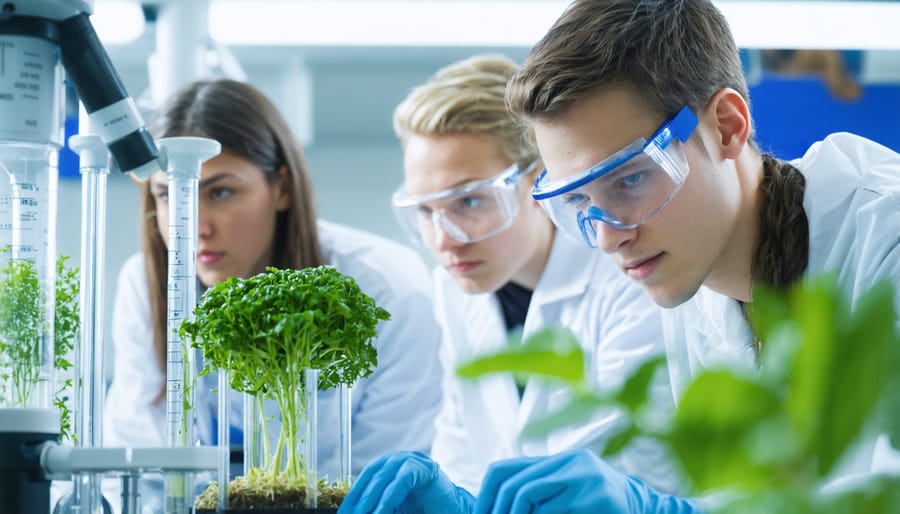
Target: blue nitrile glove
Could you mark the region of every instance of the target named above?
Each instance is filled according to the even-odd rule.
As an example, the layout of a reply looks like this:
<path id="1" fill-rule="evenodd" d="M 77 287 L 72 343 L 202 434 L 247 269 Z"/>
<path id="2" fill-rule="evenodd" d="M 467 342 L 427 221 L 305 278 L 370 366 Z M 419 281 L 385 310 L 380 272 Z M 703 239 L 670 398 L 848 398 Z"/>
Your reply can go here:
<path id="1" fill-rule="evenodd" d="M 491 465 L 483 482 L 473 514 L 543 514 L 564 512 L 572 514 L 693 514 L 701 511 L 687 500 L 655 492 L 641 481 L 613 469 L 593 453 L 587 450 L 578 450 L 545 457 L 526 457 L 500 461 Z"/>
<path id="2" fill-rule="evenodd" d="M 397 451 L 381 456 L 367 466 L 352 486 L 348 494 L 341 503 L 338 514 L 391 514 L 395 513 L 412 514 L 443 514 L 470 513 L 476 500 L 469 492 L 453 484 L 450 480 L 440 469 L 437 463 L 421 452 Z"/>

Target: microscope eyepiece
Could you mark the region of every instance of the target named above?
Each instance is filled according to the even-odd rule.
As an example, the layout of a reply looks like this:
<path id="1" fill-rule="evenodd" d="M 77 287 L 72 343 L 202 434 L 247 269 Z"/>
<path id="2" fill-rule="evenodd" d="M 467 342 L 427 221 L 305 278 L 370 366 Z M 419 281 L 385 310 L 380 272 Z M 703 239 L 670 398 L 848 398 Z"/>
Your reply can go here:
<path id="1" fill-rule="evenodd" d="M 158 150 L 149 133 L 133 99 L 129 96 L 108 55 L 99 40 L 87 14 L 81 13 L 59 22 L 60 54 L 63 65 L 86 109 L 93 128 L 108 146 L 115 163 L 123 173 L 130 172 L 145 176 L 159 169 Z"/>

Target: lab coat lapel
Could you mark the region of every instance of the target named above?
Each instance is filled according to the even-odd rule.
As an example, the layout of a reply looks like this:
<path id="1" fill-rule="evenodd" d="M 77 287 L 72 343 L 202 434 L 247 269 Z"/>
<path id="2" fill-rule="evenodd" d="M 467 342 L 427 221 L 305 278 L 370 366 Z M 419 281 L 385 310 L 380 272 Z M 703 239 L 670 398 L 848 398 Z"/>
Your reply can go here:
<path id="1" fill-rule="evenodd" d="M 485 416 L 491 423 L 493 431 L 499 437 L 496 441 L 491 438 L 480 438 L 480 442 L 488 443 L 490 447 L 481 449 L 483 455 L 495 454 L 498 450 L 494 443 L 499 442 L 501 447 L 501 455 L 511 456 L 516 455 L 516 433 L 515 426 L 519 404 L 519 394 L 513 378 L 508 374 L 493 374 L 481 378 L 478 382 Z M 507 336 L 500 306 L 495 294 L 486 294 L 477 296 L 477 301 L 471 301 L 466 319 L 471 321 L 468 326 L 469 336 L 477 355 L 494 353 L 506 346 Z"/>
<path id="2" fill-rule="evenodd" d="M 571 319 L 574 311 L 565 309 L 565 305 L 573 299 L 582 296 L 585 292 L 597 261 L 595 251 L 569 239 L 557 231 L 547 264 L 532 297 L 523 331 L 525 339 L 542 328 L 551 325 L 559 325 L 570 327 L 585 320 Z M 544 382 L 539 379 L 531 378 L 527 383 L 516 420 L 515 434 L 519 434 L 528 422 L 546 417 L 551 411 L 562 407 L 552 400 L 566 393 L 562 387 Z M 546 438 L 540 440 L 518 441 L 523 453 L 531 455 L 547 454 L 548 450 Z"/>

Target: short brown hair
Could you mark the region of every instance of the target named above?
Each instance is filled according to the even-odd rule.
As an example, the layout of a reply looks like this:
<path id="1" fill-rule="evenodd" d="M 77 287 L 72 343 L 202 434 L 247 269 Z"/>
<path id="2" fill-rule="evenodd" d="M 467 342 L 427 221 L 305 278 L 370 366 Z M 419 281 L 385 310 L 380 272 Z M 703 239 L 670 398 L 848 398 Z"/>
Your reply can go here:
<path id="1" fill-rule="evenodd" d="M 545 119 L 564 112 L 578 100 L 598 90 L 620 86 L 631 88 L 645 101 L 649 112 L 669 118 L 686 105 L 699 115 L 718 91 L 728 87 L 737 91 L 749 105 L 749 95 L 737 48 L 724 16 L 709 0 L 575 0 L 534 48 L 507 87 L 507 105 L 512 113 L 526 120 Z M 754 281 L 785 289 L 801 279 L 808 263 L 808 222 L 803 206 L 806 179 L 796 168 L 769 155 L 763 155 L 764 178 L 761 184 L 760 229 L 759 241 L 753 255 L 752 274 Z M 749 147 L 758 152 L 751 132 Z M 691 138 L 701 150 L 703 146 L 698 138 Z"/>
<path id="2" fill-rule="evenodd" d="M 717 91 L 727 87 L 738 91 L 749 104 L 749 96 L 738 52 L 724 16 L 709 0 L 575 0 L 528 55 L 522 66 L 511 80 L 507 92 L 507 104 L 514 114 L 526 118 L 550 117 L 566 110 L 577 100 L 598 89 L 620 86 L 632 87 L 646 103 L 648 110 L 666 117 L 673 115 L 686 105 L 699 115 Z"/>

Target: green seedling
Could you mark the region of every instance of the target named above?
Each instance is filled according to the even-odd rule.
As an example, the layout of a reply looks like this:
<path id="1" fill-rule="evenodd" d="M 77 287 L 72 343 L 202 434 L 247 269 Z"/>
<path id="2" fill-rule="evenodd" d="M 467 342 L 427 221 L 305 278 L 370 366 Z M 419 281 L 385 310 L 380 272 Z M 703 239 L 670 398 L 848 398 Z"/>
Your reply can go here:
<path id="1" fill-rule="evenodd" d="M 389 313 L 375 304 L 374 300 L 362 292 L 354 280 L 328 265 L 299 270 L 281 270 L 268 267 L 267 272 L 248 279 L 231 278 L 212 287 L 203 294 L 194 312 L 194 318 L 183 322 L 179 331 L 181 337 L 203 352 L 204 364 L 201 376 L 217 370 L 228 370 L 231 389 L 255 396 L 259 400 L 274 399 L 280 409 L 281 429 L 277 444 L 265 457 L 264 470 L 251 472 L 246 479 L 255 478 L 259 483 L 305 485 L 298 435 L 306 408 L 302 394 L 306 369 L 320 369 L 319 383 L 310 386 L 325 391 L 341 384 L 349 385 L 371 374 L 377 364 L 377 353 L 372 343 L 378 322 L 390 319 Z"/>
<path id="2" fill-rule="evenodd" d="M 40 347 L 42 338 L 48 336 L 47 293 L 41 286 L 37 270 L 32 260 L 9 260 L 0 272 L 0 369 L 2 369 L 0 397 L 1 403 L 14 407 L 26 407 L 39 382 L 41 363 Z M 79 269 L 67 267 L 68 256 L 60 256 L 56 263 L 55 302 L 53 323 L 54 357 L 54 366 L 57 371 L 68 371 L 74 367 L 70 359 L 80 328 L 79 297 L 80 290 Z M 72 428 L 72 413 L 67 403 L 75 380 L 67 376 L 56 393 L 52 404 L 60 410 L 60 439 L 74 439 Z"/>

